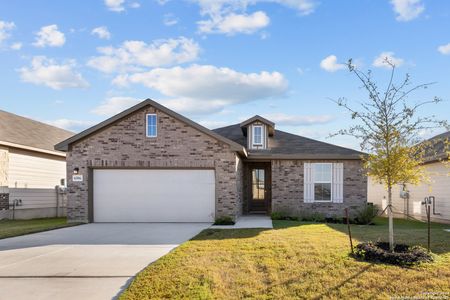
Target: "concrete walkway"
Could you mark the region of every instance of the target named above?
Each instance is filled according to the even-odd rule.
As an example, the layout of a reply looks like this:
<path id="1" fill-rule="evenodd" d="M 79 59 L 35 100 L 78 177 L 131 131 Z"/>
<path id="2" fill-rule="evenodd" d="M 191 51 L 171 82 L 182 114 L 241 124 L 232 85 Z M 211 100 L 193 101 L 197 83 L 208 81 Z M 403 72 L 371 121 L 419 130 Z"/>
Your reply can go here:
<path id="1" fill-rule="evenodd" d="M 257 228 L 273 228 L 272 221 L 270 217 L 265 215 L 246 215 L 238 218 L 237 222 L 233 225 L 213 225 L 209 228 L 214 229 L 234 229 Z"/>
<path id="2" fill-rule="evenodd" d="M 96 223 L 55 230 L 0 240 L 0 299 L 68 299 L 114 299 L 128 285 L 135 275 L 149 264 L 158 259 L 179 245 L 210 226 L 210 223 L 106 223 L 100 224 Z"/>

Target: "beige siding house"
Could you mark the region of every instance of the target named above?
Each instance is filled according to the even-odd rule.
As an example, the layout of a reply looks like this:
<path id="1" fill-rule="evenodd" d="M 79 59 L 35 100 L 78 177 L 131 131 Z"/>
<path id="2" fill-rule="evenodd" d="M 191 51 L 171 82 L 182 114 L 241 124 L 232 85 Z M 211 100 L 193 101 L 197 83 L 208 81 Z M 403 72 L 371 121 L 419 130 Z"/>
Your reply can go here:
<path id="1" fill-rule="evenodd" d="M 73 135 L 71 132 L 16 115 L 0 110 L 0 218 L 13 218 L 13 209 L 15 218 L 21 219 L 58 216 L 64 214 L 65 196 L 62 190 L 55 187 L 64 185 L 66 180 L 65 153 L 52 149 L 55 144 Z"/>
<path id="2" fill-rule="evenodd" d="M 398 217 L 410 216 L 417 219 L 426 220 L 426 213 L 424 205 L 421 204 L 425 197 L 435 196 L 434 209 L 432 205 L 431 217 L 432 221 L 444 223 L 450 223 L 450 167 L 447 153 L 444 148 L 442 141 L 450 138 L 450 132 L 448 132 L 432 138 L 440 142 L 435 144 L 435 155 L 429 158 L 424 166 L 430 177 L 430 182 L 417 185 L 396 186 L 393 191 L 393 203 L 394 211 Z M 384 186 L 373 180 L 373 178 L 369 178 L 368 187 L 368 201 L 377 205 L 380 209 L 384 209 L 387 205 L 387 192 Z M 407 190 L 410 197 L 401 197 L 401 190 Z"/>

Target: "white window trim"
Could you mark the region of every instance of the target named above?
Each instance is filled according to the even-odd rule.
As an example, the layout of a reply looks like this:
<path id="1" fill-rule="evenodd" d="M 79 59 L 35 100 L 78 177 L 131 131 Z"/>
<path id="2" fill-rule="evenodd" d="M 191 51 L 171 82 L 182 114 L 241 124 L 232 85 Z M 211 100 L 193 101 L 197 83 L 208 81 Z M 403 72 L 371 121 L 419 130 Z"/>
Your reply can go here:
<path id="1" fill-rule="evenodd" d="M 146 137 L 153 137 L 151 138 L 157 137 L 158 129 L 157 122 L 158 124 L 158 119 L 157 114 L 146 114 Z M 148 125 L 149 117 L 150 116 L 155 116 L 156 118 L 155 123 L 156 121 L 155 128 L 155 135 L 149 135 L 148 128 L 149 130 L 149 123 Z"/>
<path id="2" fill-rule="evenodd" d="M 312 163 L 313 173 L 312 184 L 313 182 L 313 202 L 317 202 L 319 203 L 323 202 L 324 203 L 328 203 L 333 202 L 333 164 L 331 163 Z M 330 200 L 316 200 L 315 197 L 315 183 L 330 183 Z M 331 172 L 330 181 L 316 181 L 314 177 L 315 177 L 315 165 L 329 165 L 332 167 L 330 168 Z"/>
<path id="3" fill-rule="evenodd" d="M 261 125 L 253 125 L 252 128 L 252 145 L 255 146 L 263 146 L 264 141 L 263 132 L 263 126 Z M 261 130 L 261 142 L 259 143 L 255 143 L 255 128 L 260 128 Z"/>

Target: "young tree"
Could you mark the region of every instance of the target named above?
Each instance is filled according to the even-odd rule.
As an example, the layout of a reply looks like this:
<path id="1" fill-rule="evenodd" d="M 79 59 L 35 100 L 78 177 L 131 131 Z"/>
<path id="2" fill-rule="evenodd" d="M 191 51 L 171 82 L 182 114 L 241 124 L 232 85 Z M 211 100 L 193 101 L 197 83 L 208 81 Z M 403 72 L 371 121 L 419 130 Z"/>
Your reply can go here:
<path id="1" fill-rule="evenodd" d="M 394 82 L 395 65 L 386 58 L 385 62 L 391 69 L 388 85 L 382 90 L 373 79 L 371 71 L 365 73 L 361 71 L 349 60 L 347 64 L 349 70 L 362 84 L 363 89 L 367 92 L 367 99 L 360 101 L 358 105 L 353 105 L 344 98 L 340 98 L 334 102 L 348 111 L 357 124 L 338 131 L 335 135 L 348 135 L 358 139 L 362 150 L 369 153 L 363 159 L 367 174 L 386 186 L 388 193 L 389 239 L 390 251 L 394 250 L 393 216 L 392 207 L 392 189 L 395 185 L 407 183 L 417 184 L 425 179 L 426 175 L 422 166 L 426 145 L 421 139 L 421 133 L 426 130 L 448 126 L 445 120 L 437 120 L 435 116 L 423 116 L 420 110 L 424 106 L 430 104 L 437 104 L 443 100 L 435 96 L 432 100 L 423 100 L 416 102 L 409 100 L 412 93 L 421 89 L 426 89 L 433 83 L 428 83 L 411 86 L 410 75 L 406 75 L 403 81 L 398 84 Z"/>

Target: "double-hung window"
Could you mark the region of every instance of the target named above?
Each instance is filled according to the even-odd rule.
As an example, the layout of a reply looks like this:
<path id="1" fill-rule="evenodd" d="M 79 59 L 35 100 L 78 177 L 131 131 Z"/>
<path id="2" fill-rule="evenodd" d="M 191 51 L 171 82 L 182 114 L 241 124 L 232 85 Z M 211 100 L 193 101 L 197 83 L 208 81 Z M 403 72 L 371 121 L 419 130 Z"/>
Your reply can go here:
<path id="1" fill-rule="evenodd" d="M 332 201 L 331 195 L 332 195 L 331 189 L 332 190 L 332 163 L 314 163 L 312 165 L 314 169 L 313 172 L 314 176 L 313 181 L 314 179 L 314 201 Z"/>
<path id="2" fill-rule="evenodd" d="M 259 125 L 254 125 L 253 128 L 253 135 L 252 133 L 253 139 L 253 145 L 258 146 L 262 146 L 263 144 L 263 134 L 262 136 L 263 127 Z"/>
<path id="3" fill-rule="evenodd" d="M 147 114 L 146 117 L 146 136 L 149 137 L 156 137 L 157 135 L 157 115 L 155 114 Z"/>

